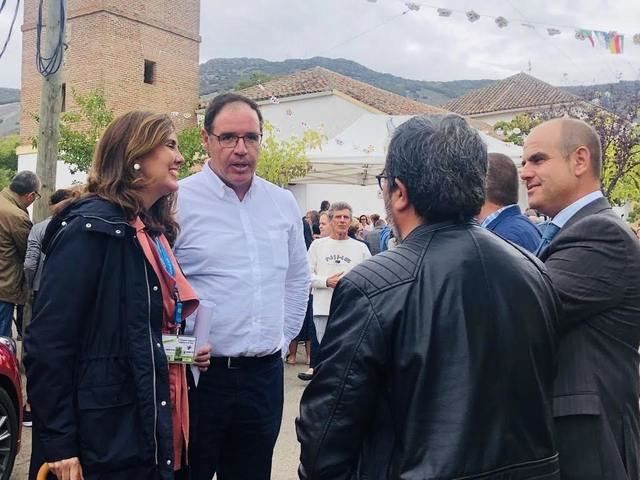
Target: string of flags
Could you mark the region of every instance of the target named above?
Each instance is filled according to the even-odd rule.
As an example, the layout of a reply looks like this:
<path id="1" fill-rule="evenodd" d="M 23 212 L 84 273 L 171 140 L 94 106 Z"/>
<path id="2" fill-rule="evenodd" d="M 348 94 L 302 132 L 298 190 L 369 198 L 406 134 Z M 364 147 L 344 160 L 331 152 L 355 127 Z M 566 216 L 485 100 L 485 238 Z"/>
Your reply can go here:
<path id="1" fill-rule="evenodd" d="M 620 54 L 624 53 L 625 45 L 625 35 L 615 31 L 602 31 L 573 27 L 535 24 L 518 21 L 514 21 L 514 23 L 519 23 L 521 27 L 533 30 L 542 29 L 551 37 L 555 37 L 564 33 L 569 32 L 573 34 L 575 39 L 581 41 L 588 41 L 592 47 L 605 49 L 612 54 Z M 479 21 L 482 17 L 492 19 L 498 28 L 502 29 L 506 28 L 510 25 L 510 21 L 504 16 L 500 16 L 482 15 L 473 10 L 466 11 L 456 10 L 429 5 L 413 1 L 403 2 L 409 11 L 417 12 L 423 7 L 431 9 L 436 11 L 439 17 L 447 18 L 451 17 L 456 13 L 463 13 L 468 21 L 472 23 Z M 640 32 L 630 36 L 634 45 L 640 46 Z M 373 4 L 377 0 L 367 0 Z"/>

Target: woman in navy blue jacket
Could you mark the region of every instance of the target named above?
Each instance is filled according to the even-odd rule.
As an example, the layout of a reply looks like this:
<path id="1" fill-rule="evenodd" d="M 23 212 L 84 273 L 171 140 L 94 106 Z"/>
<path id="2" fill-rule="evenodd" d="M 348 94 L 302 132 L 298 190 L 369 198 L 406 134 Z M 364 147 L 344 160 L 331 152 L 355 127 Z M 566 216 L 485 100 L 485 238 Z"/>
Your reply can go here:
<path id="1" fill-rule="evenodd" d="M 174 479 L 175 451 L 173 423 L 175 412 L 170 370 L 162 343 L 162 334 L 170 327 L 180 327 L 182 318 L 198 306 L 195 298 L 167 297 L 163 276 L 145 251 L 155 244 L 169 259 L 173 258 L 168 245 L 175 238 L 178 228 L 173 216 L 173 193 L 178 189 L 177 174 L 183 160 L 178 148 L 175 129 L 169 116 L 142 112 L 131 112 L 115 120 L 108 128 L 98 146 L 85 192 L 73 199 L 52 220 L 45 235 L 43 249 L 46 254 L 42 280 L 32 320 L 25 337 L 25 363 L 37 442 L 41 446 L 43 458 L 57 477 L 71 480 L 107 478 L 111 480 L 155 479 Z M 180 283 L 181 273 L 174 259 L 164 266 L 171 271 L 176 284 Z M 206 369 L 209 355 L 208 350 L 198 356 L 198 364 Z M 167 321 L 167 309 L 175 314 L 174 323 Z"/>

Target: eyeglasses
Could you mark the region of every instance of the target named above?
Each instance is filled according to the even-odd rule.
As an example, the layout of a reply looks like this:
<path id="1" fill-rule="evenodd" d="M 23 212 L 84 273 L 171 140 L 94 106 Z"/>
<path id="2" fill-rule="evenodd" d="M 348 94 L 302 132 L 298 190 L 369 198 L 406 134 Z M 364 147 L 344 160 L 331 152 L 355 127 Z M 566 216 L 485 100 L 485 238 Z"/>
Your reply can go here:
<path id="1" fill-rule="evenodd" d="M 245 146 L 254 148 L 258 147 L 261 143 L 262 138 L 262 134 L 256 133 L 248 133 L 242 136 L 240 136 L 230 133 L 225 133 L 218 135 L 211 133 L 210 134 L 218 139 L 218 141 L 223 148 L 235 148 L 241 138 L 244 142 Z"/>
<path id="2" fill-rule="evenodd" d="M 36 198 L 36 200 L 42 199 L 41 198 L 41 194 L 40 196 L 39 192 L 35 191 L 36 192 L 32 192 L 35 194 Z"/>
<path id="3" fill-rule="evenodd" d="M 383 180 L 385 180 L 385 184 L 388 178 L 391 178 L 383 173 L 380 174 L 376 175 L 375 177 L 377 180 L 380 190 L 383 190 Z"/>

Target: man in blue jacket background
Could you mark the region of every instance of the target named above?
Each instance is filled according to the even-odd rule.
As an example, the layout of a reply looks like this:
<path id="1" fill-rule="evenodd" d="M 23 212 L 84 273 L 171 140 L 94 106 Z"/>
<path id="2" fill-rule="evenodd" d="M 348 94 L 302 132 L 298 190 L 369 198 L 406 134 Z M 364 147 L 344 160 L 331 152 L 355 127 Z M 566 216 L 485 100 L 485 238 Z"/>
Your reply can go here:
<path id="1" fill-rule="evenodd" d="M 486 181 L 486 198 L 478 218 L 482 226 L 504 238 L 532 252 L 536 250 L 541 240 L 541 234 L 534 224 L 522 213 L 518 203 L 518 172 L 513 160 L 504 154 L 496 153 L 488 153 L 488 171 Z"/>

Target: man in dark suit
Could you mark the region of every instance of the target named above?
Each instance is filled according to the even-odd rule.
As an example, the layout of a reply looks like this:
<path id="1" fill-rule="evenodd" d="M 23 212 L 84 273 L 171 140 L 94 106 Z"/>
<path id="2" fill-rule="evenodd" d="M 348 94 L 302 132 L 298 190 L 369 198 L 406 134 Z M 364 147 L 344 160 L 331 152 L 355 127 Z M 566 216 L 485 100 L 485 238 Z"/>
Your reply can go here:
<path id="1" fill-rule="evenodd" d="M 525 142 L 521 177 L 526 183 L 530 206 L 551 218 L 537 254 L 545 264 L 560 295 L 563 308 L 553 406 L 562 480 L 626 480 L 639 478 L 639 458 L 640 417 L 638 399 L 640 391 L 638 350 L 640 343 L 640 246 L 629 228 L 612 210 L 600 190 L 600 173 L 602 169 L 602 148 L 597 134 L 590 126 L 579 120 L 564 118 L 543 123 L 532 131 Z"/>
<path id="2" fill-rule="evenodd" d="M 508 240 L 532 252 L 536 250 L 541 240 L 540 232 L 527 216 L 523 215 L 518 204 L 518 174 L 516 166 L 508 156 L 498 153 L 488 153 L 488 171 L 486 181 L 486 198 L 478 218 L 482 226 Z"/>

